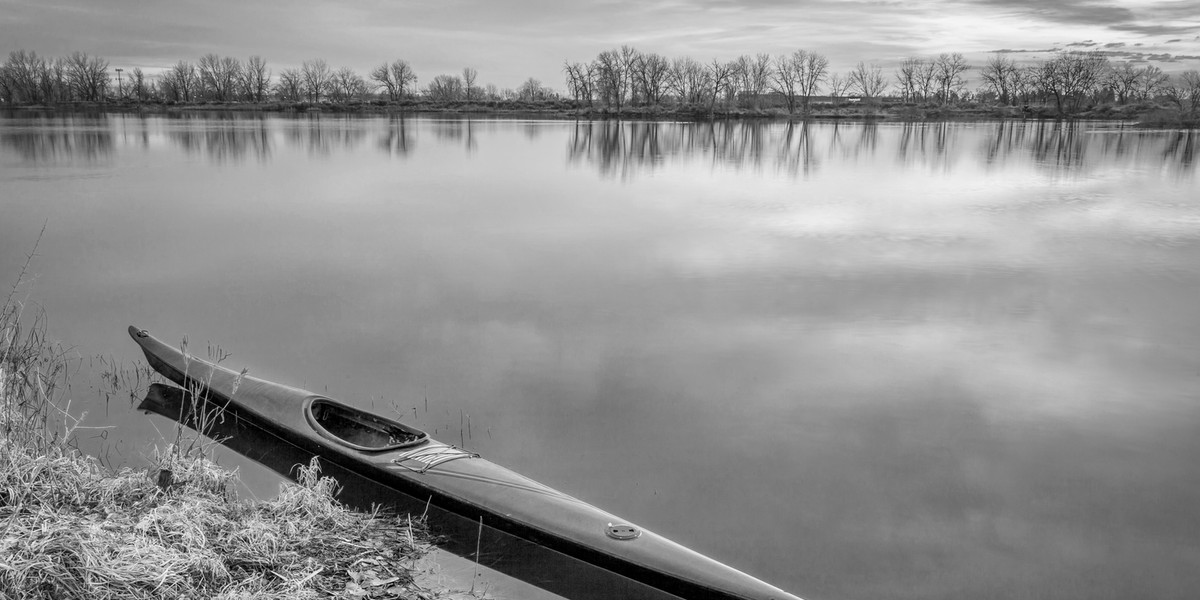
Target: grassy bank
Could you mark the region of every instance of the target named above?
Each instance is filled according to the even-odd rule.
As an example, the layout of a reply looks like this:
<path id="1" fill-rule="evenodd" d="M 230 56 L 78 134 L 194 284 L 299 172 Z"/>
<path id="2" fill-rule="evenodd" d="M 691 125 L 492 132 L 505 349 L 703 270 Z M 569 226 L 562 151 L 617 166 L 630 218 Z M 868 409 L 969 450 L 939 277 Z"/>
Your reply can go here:
<path id="1" fill-rule="evenodd" d="M 171 444 L 158 450 L 149 469 L 110 470 L 71 445 L 82 424 L 69 414 L 67 354 L 46 339 L 44 321 L 25 314 L 13 287 L 0 312 L 0 500 L 0 598 L 106 599 L 179 598 L 443 598 L 445 594 L 421 588 L 413 579 L 418 559 L 430 550 L 428 535 L 419 519 L 349 511 L 335 500 L 335 481 L 320 476 L 317 464 L 299 467 L 298 484 L 284 483 L 277 497 L 267 501 L 240 501 L 233 493 L 237 475 L 206 459 L 200 445 Z"/>
<path id="2" fill-rule="evenodd" d="M 718 119 L 817 120 L 961 121 L 1009 119 L 1093 119 L 1130 121 L 1146 127 L 1194 128 L 1200 125 L 1200 117 L 1183 111 L 1176 106 L 1146 102 L 1122 105 L 1101 104 L 1063 116 L 1051 105 L 1009 106 L 970 102 L 948 105 L 896 101 L 854 102 L 843 101 L 817 103 L 792 113 L 781 107 L 752 108 L 708 107 L 667 105 L 651 106 L 626 106 L 619 109 L 597 105 L 590 106 L 570 100 L 523 101 L 519 100 L 480 101 L 436 101 L 413 98 L 397 101 L 372 100 L 343 102 L 272 102 L 256 103 L 234 102 L 144 102 L 78 103 L 48 107 L 20 107 L 27 110 L 85 110 L 149 113 L 176 113 L 202 111 L 237 112 L 392 114 L 423 113 L 468 116 L 531 117 L 557 119 L 623 119 L 705 121 Z"/>

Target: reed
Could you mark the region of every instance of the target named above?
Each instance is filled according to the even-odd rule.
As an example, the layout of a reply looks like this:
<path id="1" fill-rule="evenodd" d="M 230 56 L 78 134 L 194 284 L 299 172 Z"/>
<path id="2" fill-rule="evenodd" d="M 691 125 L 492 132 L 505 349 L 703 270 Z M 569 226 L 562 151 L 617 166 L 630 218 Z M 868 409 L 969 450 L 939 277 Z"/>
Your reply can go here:
<path id="1" fill-rule="evenodd" d="M 75 432 L 86 426 L 70 411 L 70 378 L 74 357 L 47 337 L 44 313 L 26 311 L 17 293 L 29 262 L 0 310 L 0 598 L 64 599 L 255 598 L 443 598 L 445 593 L 420 588 L 413 578 L 416 559 L 431 550 L 423 519 L 352 511 L 335 500 L 336 482 L 321 476 L 318 463 L 297 466 L 296 483 L 284 483 L 274 500 L 242 501 L 233 493 L 237 475 L 208 460 L 203 443 L 183 437 L 153 453 L 153 469 L 109 469 L 71 444 Z"/>
<path id="2" fill-rule="evenodd" d="M 69 440 L 81 421 L 70 416 L 66 394 L 72 369 L 78 367 L 79 361 L 60 345 L 52 342 L 46 337 L 46 319 L 44 311 L 36 308 L 26 312 L 27 299 L 22 299 L 19 293 L 41 239 L 40 232 L 32 250 L 28 255 L 0 310 L 0 423 L 0 430 L 6 438 L 34 450 L 47 451 Z"/>

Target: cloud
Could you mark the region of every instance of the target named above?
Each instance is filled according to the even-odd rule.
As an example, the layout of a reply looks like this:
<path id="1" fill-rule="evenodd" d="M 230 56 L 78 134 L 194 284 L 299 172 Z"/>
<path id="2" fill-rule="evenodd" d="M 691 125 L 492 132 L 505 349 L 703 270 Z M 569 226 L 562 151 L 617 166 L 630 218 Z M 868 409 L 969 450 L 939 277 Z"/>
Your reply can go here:
<path id="1" fill-rule="evenodd" d="M 0 0 L 0 55 L 20 48 L 55 57 L 77 50 L 106 57 L 114 65 L 151 71 L 210 52 L 243 58 L 257 53 L 276 71 L 319 56 L 335 67 L 348 66 L 362 72 L 387 59 L 406 58 L 423 80 L 469 66 L 479 69 L 481 82 L 512 86 L 532 75 L 554 87 L 561 82 L 561 60 L 590 61 L 598 52 L 625 44 L 671 57 L 690 56 L 705 61 L 761 52 L 777 54 L 804 48 L 825 54 L 837 71 L 861 61 L 892 65 L 906 56 L 961 52 L 973 61 L 984 53 L 1052 53 L 1065 47 L 1080 49 L 1146 41 L 1154 51 L 1163 51 L 1161 39 L 1173 38 L 1174 50 L 1196 53 L 1190 36 L 1200 32 L 1194 0 L 1134 4 L 1116 0 L 805 0 L 607 0 L 562 5 L 550 0 L 420 2 L 416 0 L 373 0 L 336 6 L 314 0 L 239 2 L 232 0 L 179 0 L 169 3 L 147 3 L 142 0 L 107 0 L 101 9 L 94 0 Z"/>
<path id="2" fill-rule="evenodd" d="M 1052 53 L 1060 51 L 1060 48 L 1027 49 L 1019 49 L 1006 48 L 990 51 L 992 53 L 999 53 L 1003 54 L 1012 53 Z"/>
<path id="3" fill-rule="evenodd" d="M 1132 23 L 1112 24 L 1109 29 L 1124 32 L 1136 33 L 1144 35 L 1168 35 L 1200 31 L 1200 22 L 1188 25 L 1174 25 L 1152 24 Z"/>
<path id="4" fill-rule="evenodd" d="M 1130 9 L 1106 2 L 1091 0 L 971 0 L 971 3 L 998 9 L 1013 16 L 1034 17 L 1040 20 L 1072 25 L 1102 25 L 1106 26 L 1131 22 L 1136 18 Z"/>
<path id="5" fill-rule="evenodd" d="M 1168 35 L 1200 31 L 1195 2 L 1162 2 L 1138 7 L 1137 12 L 1114 1 L 1098 0 L 967 0 L 972 4 L 984 6 L 998 10 L 1002 15 L 1071 26 L 1100 26 L 1116 31 L 1149 35 Z"/>

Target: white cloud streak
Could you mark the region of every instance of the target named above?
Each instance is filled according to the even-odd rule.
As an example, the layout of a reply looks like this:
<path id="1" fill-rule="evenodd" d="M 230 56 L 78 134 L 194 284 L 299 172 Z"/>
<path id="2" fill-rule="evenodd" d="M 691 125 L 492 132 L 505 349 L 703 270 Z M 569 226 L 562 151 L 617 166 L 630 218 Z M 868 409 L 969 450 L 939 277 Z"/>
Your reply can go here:
<path id="1" fill-rule="evenodd" d="M 860 60 L 890 66 L 911 55 L 962 52 L 980 61 L 990 50 L 1059 48 L 1084 39 L 1101 44 L 1139 44 L 1145 52 L 1200 56 L 1200 24 L 1200 15 L 1191 1 L 1146 2 L 1099 0 L 915 0 L 910 2 L 809 0 L 801 2 L 774 0 L 598 0 L 565 4 L 543 0 L 505 1 L 449 0 L 437 3 L 380 0 L 332 5 L 314 0 L 247 2 L 220 0 L 150 3 L 132 0 L 0 0 L 0 52 L 25 49 L 45 55 L 61 55 L 77 50 L 103 55 L 115 65 L 153 69 L 212 52 L 240 57 L 261 54 L 276 70 L 318 57 L 365 72 L 374 65 L 397 58 L 410 60 L 423 81 L 470 66 L 479 69 L 481 82 L 512 88 L 531 75 L 552 86 L 561 86 L 561 62 L 590 60 L 600 51 L 624 44 L 670 56 L 690 55 L 703 61 L 761 52 L 777 54 L 803 48 L 827 54 L 835 70 L 847 70 Z"/>

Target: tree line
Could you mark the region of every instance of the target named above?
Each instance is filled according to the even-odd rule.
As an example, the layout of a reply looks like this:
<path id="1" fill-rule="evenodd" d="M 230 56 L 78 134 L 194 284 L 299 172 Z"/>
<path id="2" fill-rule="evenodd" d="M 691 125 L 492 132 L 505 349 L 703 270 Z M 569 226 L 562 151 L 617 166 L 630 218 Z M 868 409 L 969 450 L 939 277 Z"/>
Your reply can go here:
<path id="1" fill-rule="evenodd" d="M 1022 66 L 1009 56 L 997 54 L 978 67 L 979 85 L 969 90 L 967 73 L 975 69 L 961 53 L 944 53 L 934 57 L 908 57 L 889 74 L 880 65 L 861 62 L 844 74 L 832 71 L 825 55 L 801 49 L 784 55 L 744 55 L 732 60 L 715 59 L 704 63 L 687 56 L 671 58 L 655 53 L 644 53 L 627 46 L 601 52 L 591 62 L 564 62 L 563 68 L 568 94 L 578 103 L 618 110 L 628 106 L 682 106 L 710 110 L 735 108 L 758 109 L 767 103 L 780 105 L 789 113 L 806 110 L 813 98 L 869 100 L 887 96 L 898 101 L 947 105 L 970 101 L 1011 106 L 1041 103 L 1052 105 L 1062 115 L 1104 102 L 1123 104 L 1166 99 L 1190 114 L 1200 112 L 1200 73 L 1192 69 L 1172 78 L 1158 67 L 1113 60 L 1101 52 L 1061 51 L 1044 60 Z"/>
<path id="2" fill-rule="evenodd" d="M 567 95 L 577 106 L 613 110 L 657 107 L 706 111 L 775 108 L 791 113 L 808 112 L 812 101 L 873 100 L 886 97 L 895 101 L 943 106 L 971 102 L 1007 106 L 1048 105 L 1065 115 L 1102 103 L 1168 101 L 1187 114 L 1200 114 L 1200 73 L 1192 69 L 1172 77 L 1154 65 L 1112 60 L 1102 52 L 1061 51 L 1046 59 L 1023 65 L 1006 55 L 996 54 L 979 66 L 971 65 L 961 53 L 944 53 L 934 57 L 909 57 L 889 73 L 877 64 L 861 62 L 845 73 L 833 72 L 825 55 L 802 49 L 783 55 L 756 54 L 703 62 L 687 56 L 671 58 L 625 46 L 600 52 L 591 62 L 563 62 Z M 0 68 L 0 103 L 11 105 L 52 105 L 76 102 L 124 101 L 193 103 L 208 102 L 334 102 L 427 100 L 433 102 L 557 101 L 560 95 L 531 76 L 515 90 L 478 84 L 478 71 L 469 67 L 456 74 L 439 74 L 419 88 L 416 71 L 403 59 L 383 63 L 364 76 L 348 67 L 332 68 L 323 59 L 306 60 L 298 67 L 273 72 L 259 55 L 244 60 L 209 53 L 194 62 L 181 60 L 157 75 L 147 75 L 140 68 L 112 69 L 108 60 L 78 51 L 63 57 L 44 58 L 28 50 L 12 51 Z M 977 69 L 977 87 L 969 88 L 967 74 Z"/>
<path id="3" fill-rule="evenodd" d="M 107 59 L 78 52 L 65 57 L 44 58 L 31 51 L 12 51 L 0 68 L 0 103 L 10 105 L 55 105 L 76 102 L 124 101 L 193 103 L 210 102 L 323 102 L 344 103 L 379 99 L 391 101 L 426 99 L 437 102 L 522 100 L 529 101 L 557 99 L 557 94 L 531 77 L 514 90 L 479 84 L 477 70 L 467 67 L 459 74 L 436 75 L 424 88 L 417 88 L 418 78 L 410 63 L 402 59 L 379 65 L 364 77 L 349 67 L 332 68 L 322 58 L 305 61 L 297 68 L 285 68 L 274 74 L 261 56 L 252 56 L 245 60 L 209 53 L 194 61 L 181 60 L 159 74 L 147 75 L 141 68 L 113 69 Z"/>

